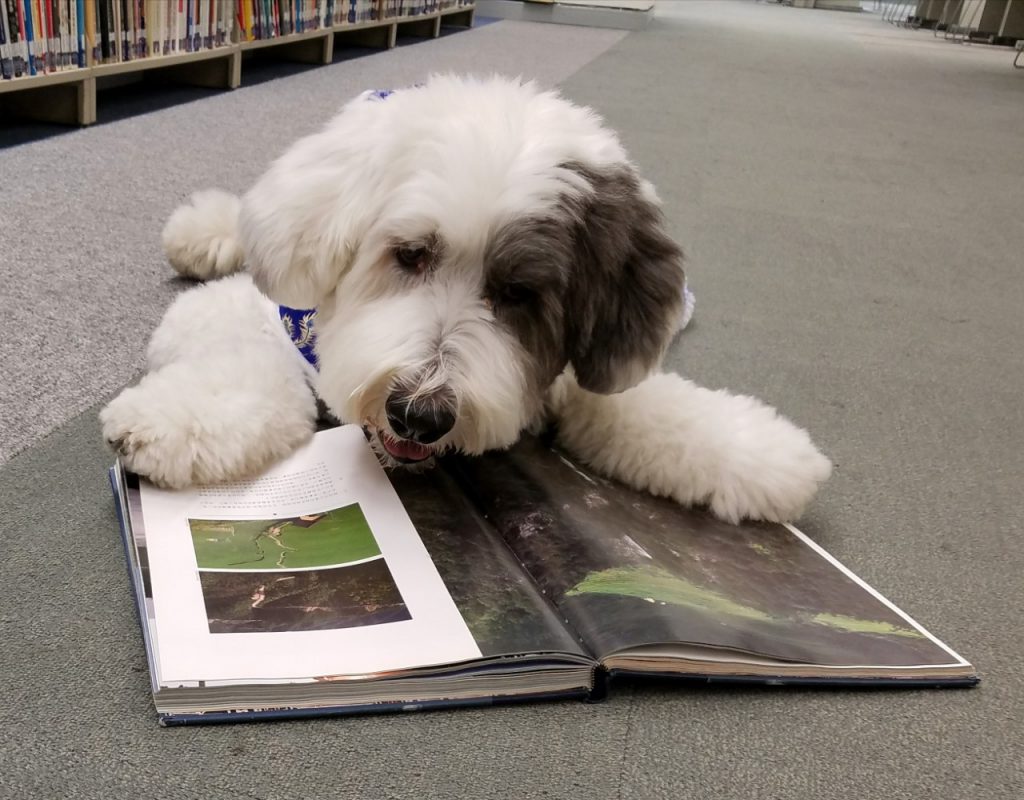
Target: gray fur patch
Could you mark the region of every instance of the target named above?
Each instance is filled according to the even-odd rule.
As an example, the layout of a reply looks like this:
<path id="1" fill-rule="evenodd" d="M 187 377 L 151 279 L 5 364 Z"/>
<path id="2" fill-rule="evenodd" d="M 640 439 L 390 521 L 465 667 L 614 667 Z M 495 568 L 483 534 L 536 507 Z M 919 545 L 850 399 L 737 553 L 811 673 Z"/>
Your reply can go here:
<path id="1" fill-rule="evenodd" d="M 560 165 L 579 174 L 593 189 L 582 196 L 566 195 L 548 216 L 527 217 L 508 224 L 493 238 L 485 258 L 485 293 L 498 320 L 516 336 L 532 360 L 534 387 L 543 392 L 570 362 L 582 388 L 599 393 L 619 392 L 641 381 L 660 361 L 680 312 L 683 281 L 682 250 L 662 229 L 663 218 L 657 206 L 643 196 L 637 176 L 626 166 L 600 171 L 575 163 Z"/>
<path id="2" fill-rule="evenodd" d="M 592 392 L 611 393 L 622 391 L 638 383 L 660 362 L 681 310 L 684 277 L 682 249 L 664 232 L 662 211 L 642 194 L 638 176 L 626 165 L 600 171 L 575 162 L 562 165 L 582 176 L 594 190 L 580 198 L 567 197 L 563 203 L 566 213 L 576 221 L 574 271 L 569 282 L 565 308 L 567 352 L 580 386 Z"/>
<path id="3" fill-rule="evenodd" d="M 564 369 L 568 361 L 564 340 L 565 336 L 564 300 L 573 268 L 575 250 L 573 226 L 564 219 L 553 217 L 527 217 L 515 221 L 502 228 L 492 240 L 485 257 L 485 296 L 491 304 L 496 318 L 516 336 L 531 360 L 533 389 L 537 395 L 547 388 Z"/>

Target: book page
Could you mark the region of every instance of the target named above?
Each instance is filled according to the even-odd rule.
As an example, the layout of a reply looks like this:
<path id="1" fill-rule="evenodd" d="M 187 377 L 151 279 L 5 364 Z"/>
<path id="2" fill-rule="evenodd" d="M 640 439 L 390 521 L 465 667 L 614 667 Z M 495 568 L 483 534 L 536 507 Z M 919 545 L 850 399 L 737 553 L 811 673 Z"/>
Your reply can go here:
<path id="1" fill-rule="evenodd" d="M 669 500 L 652 497 L 596 475 L 536 439 L 525 440 L 508 452 L 451 461 L 449 466 L 548 597 L 600 658 L 643 645 L 687 643 L 796 663 L 876 666 L 967 665 L 960 657 L 793 528 L 763 523 L 727 524 L 704 511 L 687 509 Z"/>
<path id="2" fill-rule="evenodd" d="M 362 676 L 431 665 L 456 663 L 481 657 L 480 651 L 385 474 L 357 426 L 346 426 L 317 434 L 301 451 L 254 480 L 184 491 L 164 491 L 144 482 L 140 485 L 160 682 L 164 685 L 184 685 L 199 681 L 305 679 L 332 676 Z"/>
<path id="3" fill-rule="evenodd" d="M 484 657 L 548 653 L 575 656 L 590 662 L 594 660 L 556 613 L 506 545 L 444 469 L 431 469 L 420 472 L 397 470 L 389 473 L 389 477 L 452 597 Z"/>

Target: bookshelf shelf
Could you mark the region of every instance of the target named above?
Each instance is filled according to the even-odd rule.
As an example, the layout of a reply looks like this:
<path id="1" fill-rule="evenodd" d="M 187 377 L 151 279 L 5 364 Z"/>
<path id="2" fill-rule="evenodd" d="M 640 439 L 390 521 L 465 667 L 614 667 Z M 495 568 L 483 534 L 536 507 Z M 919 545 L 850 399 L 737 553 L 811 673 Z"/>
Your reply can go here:
<path id="1" fill-rule="evenodd" d="M 267 39 L 260 39 L 241 42 L 236 46 L 243 51 L 248 50 L 263 49 L 268 47 L 285 46 L 299 42 L 307 42 L 311 40 L 326 38 L 332 35 L 333 29 L 321 29 L 313 31 L 293 34 Z"/>
<path id="2" fill-rule="evenodd" d="M 73 74 L 77 72 L 88 72 L 94 77 L 100 77 L 152 69 L 157 69 L 190 63 L 194 63 L 214 59 L 221 59 L 230 58 L 237 49 L 235 45 L 226 45 L 221 47 L 196 52 L 152 57 L 117 63 L 100 64 L 80 70 L 70 72 L 64 74 Z M 35 76 L 28 80 L 36 80 Z"/>
<path id="3" fill-rule="evenodd" d="M 399 35 L 421 38 L 438 38 L 442 24 L 470 28 L 473 24 L 475 3 L 412 16 L 396 17 L 351 24 L 337 24 L 330 27 L 272 38 L 237 42 L 201 51 L 158 56 L 115 63 L 97 64 L 76 69 L 28 77 L 0 80 L 0 113 L 8 111 L 27 118 L 73 125 L 90 125 L 97 121 L 97 80 L 111 76 L 156 71 L 163 77 L 173 81 L 212 88 L 235 89 L 242 84 L 243 52 L 259 50 L 274 53 L 285 59 L 307 63 L 328 64 L 333 61 L 335 42 L 389 48 L 395 47 Z"/>
<path id="4" fill-rule="evenodd" d="M 28 77 L 21 77 L 0 81 L 0 94 L 7 92 L 14 92 L 28 88 L 35 88 L 78 81 L 82 80 L 82 72 L 89 72 L 88 68 L 83 70 L 72 70 Z"/>

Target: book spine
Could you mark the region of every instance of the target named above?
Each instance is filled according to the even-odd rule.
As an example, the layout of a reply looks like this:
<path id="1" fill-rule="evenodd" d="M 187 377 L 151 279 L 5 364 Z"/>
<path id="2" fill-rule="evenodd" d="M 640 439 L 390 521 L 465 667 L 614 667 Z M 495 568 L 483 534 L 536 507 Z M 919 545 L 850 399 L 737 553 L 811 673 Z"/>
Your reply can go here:
<path id="1" fill-rule="evenodd" d="M 112 14 L 111 31 L 112 53 L 112 58 L 114 62 L 120 62 L 124 61 L 122 41 L 122 27 L 121 0 L 111 0 Z"/>
<path id="2" fill-rule="evenodd" d="M 10 38 L 10 33 L 8 27 L 6 3 L 5 0 L 0 0 L 0 79 L 9 80 L 13 78 L 13 61 L 11 53 Z"/>
<path id="3" fill-rule="evenodd" d="M 80 56 L 83 52 L 80 46 L 80 41 L 79 37 L 80 27 L 78 19 L 78 9 L 79 3 L 83 0 L 67 0 L 68 38 L 69 36 L 69 59 L 72 68 L 80 68 Z"/>
<path id="4" fill-rule="evenodd" d="M 42 9 L 47 32 L 48 46 L 48 66 L 53 71 L 60 71 L 63 67 L 62 63 L 63 53 L 60 19 L 60 10 L 55 0 L 43 0 Z"/>
<path id="5" fill-rule="evenodd" d="M 186 29 L 185 52 L 192 52 L 194 48 L 193 43 L 194 24 L 193 17 L 193 0 L 185 0 L 185 11 L 186 17 L 185 21 Z"/>
<path id="6" fill-rule="evenodd" d="M 69 6 L 67 0 L 54 0 L 54 16 L 56 27 L 55 32 L 58 38 L 59 54 L 58 64 L 60 69 L 67 70 L 72 67 L 72 51 L 70 37 L 70 25 Z"/>
<path id="7" fill-rule="evenodd" d="M 87 52 L 85 10 L 86 0 L 76 0 L 75 9 L 77 63 L 80 69 L 87 66 Z"/>
<path id="8" fill-rule="evenodd" d="M 121 22 L 119 39 L 123 61 L 131 61 L 134 57 L 134 49 L 132 45 L 133 37 L 132 4 L 132 0 L 119 0 L 120 6 L 120 18 Z"/>
<path id="9" fill-rule="evenodd" d="M 44 0 L 44 9 L 47 15 L 51 46 L 50 47 L 52 67 L 54 71 L 62 71 L 64 54 L 61 12 L 59 0 Z"/>
<path id="10" fill-rule="evenodd" d="M 162 34 L 162 55 L 168 55 L 172 50 L 172 40 L 174 33 L 174 12 L 173 3 L 167 1 L 163 7 L 164 23 Z"/>
<path id="11" fill-rule="evenodd" d="M 142 0 L 135 0 L 135 12 L 136 26 L 135 33 L 136 41 L 136 53 L 138 58 L 146 58 L 149 54 L 147 24 L 146 3 Z"/>
<path id="12" fill-rule="evenodd" d="M 41 8 L 38 0 L 32 0 L 28 15 L 31 19 L 31 28 L 30 35 L 34 45 L 36 69 L 36 74 L 44 74 L 48 73 L 47 54 L 47 35 L 41 14 Z"/>
<path id="13" fill-rule="evenodd" d="M 42 74 L 49 72 L 49 51 L 48 32 L 45 25 L 45 15 L 40 0 L 35 0 L 32 5 L 32 17 L 33 37 L 37 47 L 36 63 L 38 72 Z"/>
<path id="14" fill-rule="evenodd" d="M 19 12 L 19 23 L 20 31 L 26 43 L 26 60 L 28 67 L 28 75 L 37 75 L 36 60 L 35 58 L 36 54 L 31 9 L 31 0 L 23 0 L 22 4 L 18 6 Z"/>
<path id="15" fill-rule="evenodd" d="M 27 66 L 25 59 L 27 53 L 24 38 L 20 29 L 18 21 L 19 17 L 17 9 L 18 0 L 5 0 L 5 12 L 7 20 L 9 45 L 11 49 L 13 77 L 22 77 L 25 73 Z"/>
<path id="16" fill-rule="evenodd" d="M 69 69 L 74 69 L 78 68 L 78 38 L 77 13 L 76 8 L 77 4 L 77 0 L 61 0 L 63 10 L 66 42 L 67 65 Z"/>
<path id="17" fill-rule="evenodd" d="M 132 45 L 132 40 L 133 36 L 132 32 L 131 5 L 130 0 L 120 0 L 120 18 L 121 22 L 120 31 L 120 43 L 123 61 L 129 61 L 133 60 L 134 56 Z"/>
<path id="18" fill-rule="evenodd" d="M 77 67 L 77 45 L 75 41 L 73 0 L 58 0 L 61 18 L 62 42 L 63 61 L 66 69 L 71 69 Z"/>
<path id="19" fill-rule="evenodd" d="M 90 65 L 98 63 L 97 30 L 95 0 L 83 0 L 80 4 L 83 15 L 84 44 L 85 52 L 85 65 Z"/>
<path id="20" fill-rule="evenodd" d="M 23 76 L 26 70 L 25 57 L 25 46 L 23 37 L 19 29 L 18 18 L 16 7 L 18 0 L 5 0 L 5 15 L 7 20 L 9 45 L 12 57 L 12 72 L 14 78 Z"/>
<path id="21" fill-rule="evenodd" d="M 45 38 L 46 46 L 46 54 L 45 63 L 47 72 L 55 71 L 57 67 L 58 47 L 54 32 L 52 9 L 52 0 L 41 0 L 39 11 L 39 24 Z"/>
<path id="22" fill-rule="evenodd" d="M 100 53 L 100 60 L 105 63 L 109 61 L 111 53 L 110 48 L 109 23 L 109 13 L 108 0 L 98 0 L 98 26 Z"/>

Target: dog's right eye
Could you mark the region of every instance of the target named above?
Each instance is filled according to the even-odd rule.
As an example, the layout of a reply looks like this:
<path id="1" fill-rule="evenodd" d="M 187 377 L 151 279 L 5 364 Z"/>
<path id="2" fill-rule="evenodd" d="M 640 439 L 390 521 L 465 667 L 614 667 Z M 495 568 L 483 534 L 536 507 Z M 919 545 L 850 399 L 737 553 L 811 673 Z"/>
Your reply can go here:
<path id="1" fill-rule="evenodd" d="M 395 250 L 395 257 L 400 266 L 404 269 L 409 271 L 418 272 L 424 268 L 427 258 L 427 250 L 423 247 L 400 247 Z"/>

